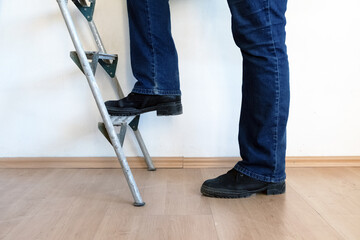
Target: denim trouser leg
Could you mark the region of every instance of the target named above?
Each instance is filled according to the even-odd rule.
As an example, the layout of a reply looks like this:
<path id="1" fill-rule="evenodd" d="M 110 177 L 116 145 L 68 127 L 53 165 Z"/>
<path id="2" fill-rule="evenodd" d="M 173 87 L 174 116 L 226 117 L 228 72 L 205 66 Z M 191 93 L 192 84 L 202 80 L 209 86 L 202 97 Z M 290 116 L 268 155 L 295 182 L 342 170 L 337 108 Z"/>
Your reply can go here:
<path id="1" fill-rule="evenodd" d="M 168 0 L 127 0 L 130 35 L 130 39 L 131 63 L 134 76 L 138 80 L 133 88 L 133 92 L 144 94 L 157 95 L 181 95 L 180 89 L 178 65 L 178 58 L 174 42 L 171 34 L 170 13 Z"/>
<path id="2" fill-rule="evenodd" d="M 242 104 L 239 129 L 239 142 L 241 155 L 243 160 L 236 164 L 235 169 L 251 177 L 268 182 L 279 182 L 285 180 L 286 127 L 288 116 L 290 95 L 289 90 L 289 71 L 287 53 L 285 42 L 285 15 L 287 0 L 227 0 L 232 14 L 232 27 L 234 40 L 241 50 L 243 57 L 243 71 Z"/>

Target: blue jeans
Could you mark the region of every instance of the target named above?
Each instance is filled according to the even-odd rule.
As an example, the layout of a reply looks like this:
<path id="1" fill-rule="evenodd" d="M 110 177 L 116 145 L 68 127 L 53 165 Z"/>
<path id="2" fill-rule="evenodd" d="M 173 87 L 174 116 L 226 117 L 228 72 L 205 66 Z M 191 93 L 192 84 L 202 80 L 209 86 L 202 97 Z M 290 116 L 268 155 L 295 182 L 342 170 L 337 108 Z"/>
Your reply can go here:
<path id="1" fill-rule="evenodd" d="M 285 15 L 287 0 L 227 0 L 232 16 L 232 31 L 235 43 L 240 48 L 243 58 L 243 66 L 242 103 L 238 138 L 242 160 L 235 165 L 235 169 L 244 174 L 259 180 L 267 182 L 280 182 L 285 180 L 286 127 L 288 117 L 290 96 L 289 87 L 289 70 L 287 52 L 285 41 L 285 26 L 286 22 Z M 180 89 L 177 52 L 171 34 L 170 13 L 168 0 L 128 0 L 128 6 L 130 30 L 132 68 L 134 75 L 138 80 L 134 87 L 133 92 L 146 94 L 165 95 L 181 95 Z"/>

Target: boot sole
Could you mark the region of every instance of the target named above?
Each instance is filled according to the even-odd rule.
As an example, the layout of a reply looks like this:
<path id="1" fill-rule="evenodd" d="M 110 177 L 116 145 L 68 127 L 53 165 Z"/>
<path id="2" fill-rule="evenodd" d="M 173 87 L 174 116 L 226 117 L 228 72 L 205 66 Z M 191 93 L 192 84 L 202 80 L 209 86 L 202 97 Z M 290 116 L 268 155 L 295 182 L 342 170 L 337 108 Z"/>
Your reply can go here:
<path id="1" fill-rule="evenodd" d="M 264 193 L 267 195 L 277 195 L 282 194 L 286 192 L 286 186 L 285 182 L 281 182 L 283 183 L 273 183 L 260 189 L 253 190 L 249 191 L 245 190 L 234 190 L 234 191 L 226 189 L 217 189 L 209 187 L 203 185 L 201 188 L 201 193 L 205 196 L 209 197 L 222 198 L 245 198 L 257 193 Z"/>
<path id="2" fill-rule="evenodd" d="M 132 116 L 142 114 L 147 112 L 156 111 L 157 111 L 157 116 L 168 116 L 179 115 L 183 113 L 182 105 L 181 102 L 170 102 L 172 103 L 168 103 L 158 104 L 158 105 L 140 109 L 130 108 L 123 108 L 107 107 L 108 112 L 110 115 L 117 116 Z"/>

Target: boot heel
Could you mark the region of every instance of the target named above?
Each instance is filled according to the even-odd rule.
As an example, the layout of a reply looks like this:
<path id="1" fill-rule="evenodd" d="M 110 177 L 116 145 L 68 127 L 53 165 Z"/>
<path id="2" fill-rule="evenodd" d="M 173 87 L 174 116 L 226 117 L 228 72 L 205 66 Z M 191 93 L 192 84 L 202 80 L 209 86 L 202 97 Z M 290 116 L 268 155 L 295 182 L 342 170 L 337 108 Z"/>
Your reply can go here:
<path id="1" fill-rule="evenodd" d="M 267 189 L 266 192 L 267 195 L 276 195 L 285 193 L 286 189 L 286 185 L 285 182 L 281 182 L 283 183 L 275 183 L 269 184 Z"/>
<path id="2" fill-rule="evenodd" d="M 182 104 L 180 103 L 174 103 L 170 105 L 164 105 L 157 109 L 157 116 L 164 116 L 175 115 L 179 115 L 183 113 L 182 106 Z"/>

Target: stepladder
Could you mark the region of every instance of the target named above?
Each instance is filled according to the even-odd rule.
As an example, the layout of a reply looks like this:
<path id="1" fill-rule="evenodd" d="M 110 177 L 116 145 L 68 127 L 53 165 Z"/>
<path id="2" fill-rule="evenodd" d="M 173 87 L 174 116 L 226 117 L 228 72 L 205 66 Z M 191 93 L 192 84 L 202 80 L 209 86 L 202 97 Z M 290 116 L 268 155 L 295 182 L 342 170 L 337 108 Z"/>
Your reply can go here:
<path id="1" fill-rule="evenodd" d="M 130 128 L 134 134 L 142 152 L 149 171 L 156 170 L 138 128 L 140 115 L 134 116 L 110 116 L 107 111 L 101 92 L 96 81 L 95 75 L 96 69 L 100 66 L 103 68 L 113 83 L 120 98 L 124 98 L 124 95 L 116 75 L 116 70 L 118 59 L 118 54 L 108 54 L 105 49 L 104 45 L 93 19 L 96 0 L 70 0 L 81 13 L 87 21 L 97 47 L 97 51 L 85 51 L 81 42 L 68 7 L 68 0 L 57 0 L 61 12 L 65 22 L 72 41 L 76 51 L 70 52 L 70 57 L 84 74 L 86 78 L 95 101 L 100 113 L 103 122 L 98 123 L 98 128 L 100 131 L 113 147 L 126 179 L 131 193 L 134 199 L 134 206 L 144 206 L 145 202 L 143 201 L 140 193 L 128 163 L 123 149 L 123 145 L 127 129 Z"/>

